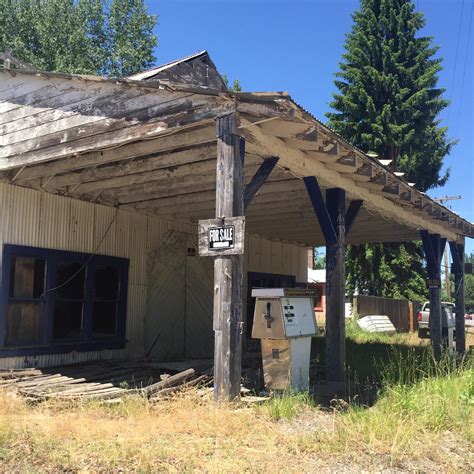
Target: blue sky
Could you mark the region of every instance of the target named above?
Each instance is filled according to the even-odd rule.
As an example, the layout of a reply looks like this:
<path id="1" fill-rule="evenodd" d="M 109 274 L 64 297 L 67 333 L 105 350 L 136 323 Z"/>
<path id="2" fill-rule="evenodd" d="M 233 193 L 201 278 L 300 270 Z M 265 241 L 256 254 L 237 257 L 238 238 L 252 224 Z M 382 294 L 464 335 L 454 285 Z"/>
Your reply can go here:
<path id="1" fill-rule="evenodd" d="M 147 0 L 149 12 L 159 15 L 156 31 L 159 41 L 156 56 L 159 64 L 202 50 L 207 49 L 221 73 L 226 73 L 230 80 L 239 79 L 244 91 L 288 91 L 294 99 L 323 121 L 334 89 L 333 80 L 342 53 L 345 36 L 352 24 L 351 13 L 358 8 L 359 0 L 163 0 L 157 1 Z M 462 195 L 463 199 L 449 202 L 452 209 L 470 221 L 474 222 L 474 140 L 473 113 L 474 103 L 473 72 L 474 23 L 468 40 L 469 21 L 473 14 L 474 0 L 414 0 L 417 9 L 425 14 L 426 26 L 423 33 L 434 37 L 434 43 L 440 47 L 438 55 L 444 58 L 444 69 L 439 76 L 439 85 L 447 89 L 445 96 L 453 102 L 441 115 L 442 123 L 449 126 L 449 136 L 460 140 L 445 161 L 445 168 L 451 167 L 451 178 L 445 186 L 428 192 L 433 197 Z M 467 251 L 474 251 L 474 240 L 467 239 Z"/>

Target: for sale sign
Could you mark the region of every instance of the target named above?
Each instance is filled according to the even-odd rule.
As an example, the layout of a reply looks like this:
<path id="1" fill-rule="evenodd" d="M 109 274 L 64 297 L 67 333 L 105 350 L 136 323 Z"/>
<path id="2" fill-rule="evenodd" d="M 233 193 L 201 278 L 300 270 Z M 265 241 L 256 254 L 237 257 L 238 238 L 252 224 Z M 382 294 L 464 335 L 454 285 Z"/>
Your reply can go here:
<path id="1" fill-rule="evenodd" d="M 234 249 L 234 245 L 235 225 L 228 225 L 230 226 L 213 227 L 209 228 L 208 233 L 209 242 L 208 245 L 209 250 Z"/>
<path id="2" fill-rule="evenodd" d="M 206 256 L 237 255 L 244 253 L 245 219 L 242 215 L 238 217 L 224 218 L 218 219 L 200 220 L 198 225 L 199 241 L 199 256 Z"/>

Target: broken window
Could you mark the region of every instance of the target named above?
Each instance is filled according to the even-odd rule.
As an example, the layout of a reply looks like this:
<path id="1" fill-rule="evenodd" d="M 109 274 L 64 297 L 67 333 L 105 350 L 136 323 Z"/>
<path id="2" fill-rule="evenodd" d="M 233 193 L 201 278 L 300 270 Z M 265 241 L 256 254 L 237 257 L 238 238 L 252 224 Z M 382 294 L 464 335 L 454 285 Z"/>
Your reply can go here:
<path id="1" fill-rule="evenodd" d="M 119 269 L 114 266 L 98 265 L 95 270 L 94 287 L 94 299 L 92 325 L 92 332 L 94 337 L 109 336 L 115 335 L 117 330 L 117 319 L 120 279 Z"/>
<path id="2" fill-rule="evenodd" d="M 4 330 L 0 332 L 0 356 L 8 350 L 17 354 L 31 354 L 48 353 L 48 347 L 57 350 L 89 350 L 123 347 L 125 336 L 126 303 L 128 280 L 128 260 L 121 258 L 12 245 L 5 244 L 3 255 L 3 283 L 4 291 L 0 293 L 0 322 Z"/>
<path id="3" fill-rule="evenodd" d="M 5 345 L 9 346 L 24 345 L 29 345 L 41 343 L 42 335 L 42 295 L 44 291 L 45 281 L 46 261 L 43 259 L 39 259 L 27 257 L 17 257 L 12 259 L 10 267 L 10 287 L 5 332 Z"/>
<path id="4" fill-rule="evenodd" d="M 85 293 L 85 281 L 86 267 L 80 262 L 60 262 L 57 267 L 56 274 L 56 282 L 54 310 L 53 331 L 53 339 L 76 339 L 81 336 L 83 319 L 83 313 Z"/>

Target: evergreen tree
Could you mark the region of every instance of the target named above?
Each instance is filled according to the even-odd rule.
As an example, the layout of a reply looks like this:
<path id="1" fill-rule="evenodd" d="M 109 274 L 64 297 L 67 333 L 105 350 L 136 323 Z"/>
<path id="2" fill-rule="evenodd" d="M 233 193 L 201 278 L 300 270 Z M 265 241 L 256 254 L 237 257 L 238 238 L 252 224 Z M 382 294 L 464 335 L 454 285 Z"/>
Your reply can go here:
<path id="1" fill-rule="evenodd" d="M 43 70 L 77 73 L 107 75 L 115 77 L 127 76 L 145 69 L 154 63 L 153 50 L 158 41 L 152 31 L 156 23 L 156 17 L 147 14 L 146 7 L 143 0 L 0 0 L 0 51 L 10 48 L 14 56 Z"/>
<path id="2" fill-rule="evenodd" d="M 423 15 L 414 11 L 414 4 L 409 0 L 361 0 L 359 9 L 353 16 L 354 24 L 346 39 L 345 49 L 335 83 L 339 91 L 330 105 L 335 110 L 327 114 L 330 126 L 352 143 L 366 152 L 375 152 L 382 158 L 392 160 L 392 170 L 406 172 L 407 181 L 416 182 L 416 187 L 422 191 L 444 184 L 448 178 L 449 172 L 440 177 L 443 157 L 448 154 L 453 144 L 447 137 L 447 127 L 440 127 L 439 112 L 449 104 L 442 97 L 444 90 L 437 86 L 437 74 L 441 68 L 441 59 L 434 57 L 437 50 L 432 44 L 432 38 L 419 35 L 420 30 L 424 25 Z M 350 289 L 382 296 L 393 296 L 423 299 L 427 293 L 423 283 L 425 274 L 421 264 L 423 253 L 418 243 L 409 242 L 401 244 L 349 246 L 347 254 L 347 270 Z"/>

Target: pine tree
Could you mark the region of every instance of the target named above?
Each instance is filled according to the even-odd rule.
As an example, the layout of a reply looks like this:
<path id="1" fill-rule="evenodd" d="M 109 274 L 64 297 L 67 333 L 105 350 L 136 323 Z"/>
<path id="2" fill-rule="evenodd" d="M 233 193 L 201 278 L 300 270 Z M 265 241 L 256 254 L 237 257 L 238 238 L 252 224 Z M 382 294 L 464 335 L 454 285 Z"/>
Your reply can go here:
<path id="1" fill-rule="evenodd" d="M 154 63 L 153 49 L 158 42 L 152 30 L 156 23 L 156 17 L 148 15 L 144 0 L 0 0 L 0 51 L 10 48 L 14 56 L 43 70 L 74 73 L 95 74 L 121 77 L 142 71 Z"/>
<path id="2" fill-rule="evenodd" d="M 443 185 L 448 178 L 450 170 L 440 177 L 443 157 L 450 152 L 453 142 L 448 140 L 446 127 L 441 127 L 438 115 L 449 103 L 442 97 L 444 90 L 437 87 L 438 73 L 441 68 L 441 59 L 435 57 L 438 48 L 432 45 L 433 38 L 419 35 L 424 25 L 424 15 L 415 11 L 413 3 L 409 0 L 361 0 L 359 9 L 353 16 L 354 24 L 346 40 L 345 49 L 335 83 L 339 91 L 330 105 L 335 111 L 327 114 L 329 125 L 352 143 L 366 152 L 375 152 L 382 158 L 392 160 L 392 170 L 405 172 L 408 181 L 416 183 L 417 189 L 424 191 L 433 187 Z M 402 244 L 349 246 L 347 254 L 347 270 L 350 289 L 385 296 L 424 297 L 426 292 L 422 284 L 424 273 L 421 263 L 423 256 L 419 243 L 403 243 Z M 373 278 L 373 268 L 381 268 L 389 284 L 384 283 L 380 277 Z"/>

